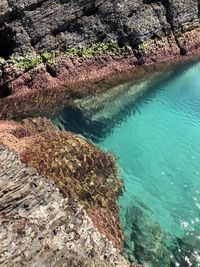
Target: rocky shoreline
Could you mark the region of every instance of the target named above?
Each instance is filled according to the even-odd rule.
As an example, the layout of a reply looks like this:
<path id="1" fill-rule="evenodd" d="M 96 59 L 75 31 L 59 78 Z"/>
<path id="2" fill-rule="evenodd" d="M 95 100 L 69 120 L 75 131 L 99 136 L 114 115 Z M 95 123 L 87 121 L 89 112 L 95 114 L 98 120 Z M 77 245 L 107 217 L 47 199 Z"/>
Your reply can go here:
<path id="1" fill-rule="evenodd" d="M 83 208 L 78 202 L 63 197 L 51 182 L 38 174 L 33 168 L 28 167 L 20 161 L 19 157 L 16 153 L 2 145 L 0 146 L 1 186 L 1 212 L 0 216 L 1 234 L 0 239 L 1 243 L 0 250 L 0 266 L 93 266 L 129 266 L 109 241 L 95 229 L 93 224 Z"/>
<path id="2" fill-rule="evenodd" d="M 123 188 L 123 183 L 119 177 L 113 156 L 100 151 L 87 141 L 71 133 L 59 130 L 43 117 L 52 118 L 76 100 L 81 101 L 90 95 L 98 98 L 99 94 L 131 79 L 139 79 L 148 75 L 153 71 L 164 69 L 181 60 L 189 59 L 193 55 L 199 55 L 200 41 L 199 2 L 195 0 L 131 1 L 98 0 L 92 1 L 38 0 L 3 0 L 0 4 L 0 148 L 1 167 L 0 172 L 1 181 L 0 204 L 1 208 L 0 221 L 1 232 L 0 265 L 15 266 L 130 266 L 120 255 L 122 250 L 123 236 L 119 222 L 116 201 Z M 61 195 L 55 188 L 60 189 Z"/>
<path id="3" fill-rule="evenodd" d="M 143 1 L 139 0 L 122 2 L 117 3 L 113 0 L 109 1 L 82 1 L 76 2 L 46 0 L 34 1 L 4 1 L 0 4 L 0 39 L 1 43 L 0 54 L 1 59 L 0 66 L 0 96 L 1 100 L 0 113 L 0 119 L 20 119 L 35 116 L 44 116 L 51 117 L 64 109 L 72 98 L 80 98 L 104 90 L 114 83 L 116 84 L 131 77 L 145 74 L 147 69 L 159 68 L 160 62 L 164 66 L 172 61 L 176 61 L 189 56 L 199 54 L 200 42 L 199 6 L 198 0 L 178 1 Z M 15 114 L 11 114 L 13 105 L 15 105 Z M 21 108 L 26 104 L 26 109 Z"/>
<path id="4" fill-rule="evenodd" d="M 60 131 L 47 120 L 40 118 L 24 120 L 20 123 L 9 121 L 0 121 L 0 139 L 1 147 L 0 160 L 1 191 L 0 195 L 1 209 L 1 244 L 0 248 L 1 254 L 0 265 L 13 266 L 57 266 L 92 266 L 129 266 L 120 254 L 122 247 L 123 235 L 118 221 L 116 200 L 122 189 L 123 183 L 118 175 L 113 156 L 101 152 L 85 140 L 70 133 Z M 56 188 L 60 189 L 61 195 Z"/>

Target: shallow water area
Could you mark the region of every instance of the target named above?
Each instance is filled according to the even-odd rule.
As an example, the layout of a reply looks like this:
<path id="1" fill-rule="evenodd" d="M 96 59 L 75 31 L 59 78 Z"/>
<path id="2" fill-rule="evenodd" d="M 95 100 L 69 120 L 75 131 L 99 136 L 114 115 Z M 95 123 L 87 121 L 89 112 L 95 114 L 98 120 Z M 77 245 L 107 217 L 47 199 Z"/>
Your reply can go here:
<path id="1" fill-rule="evenodd" d="M 129 90 L 115 98 L 112 102 L 107 103 L 103 108 L 98 110 L 87 119 L 88 128 L 83 128 L 71 113 L 70 121 L 66 119 L 63 127 L 89 137 L 104 150 L 112 151 L 117 157 L 117 162 L 125 183 L 125 190 L 123 195 L 119 200 L 120 218 L 126 238 L 125 247 L 125 254 L 130 261 L 135 260 L 154 267 L 181 266 L 200 266 L 200 62 L 194 62 L 189 65 L 174 69 L 165 73 L 159 81 L 153 80 L 143 83 L 142 96 L 131 101 L 132 94 L 129 92 L 139 85 L 133 83 L 129 84 Z M 112 119 L 108 120 L 108 113 Z M 119 104 L 123 103 L 124 109 Z"/>

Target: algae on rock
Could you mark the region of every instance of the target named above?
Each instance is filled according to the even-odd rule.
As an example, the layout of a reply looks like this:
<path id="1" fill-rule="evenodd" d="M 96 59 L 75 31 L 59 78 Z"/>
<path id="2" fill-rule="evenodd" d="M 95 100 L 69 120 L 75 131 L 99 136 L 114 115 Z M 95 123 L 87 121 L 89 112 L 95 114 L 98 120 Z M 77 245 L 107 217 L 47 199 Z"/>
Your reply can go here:
<path id="1" fill-rule="evenodd" d="M 118 219 L 118 208 L 116 202 L 117 198 L 121 194 L 123 186 L 123 182 L 118 173 L 115 163 L 115 159 L 111 154 L 102 152 L 93 145 L 84 139 L 69 132 L 61 131 L 57 129 L 48 121 L 42 118 L 25 120 L 20 123 L 10 122 L 10 128 L 5 131 L 4 122 L 0 126 L 0 133 L 1 143 L 5 144 L 16 151 L 20 154 L 21 161 L 36 169 L 40 175 L 43 175 L 55 183 L 65 197 L 79 201 L 85 208 L 88 212 L 97 228 L 111 240 L 113 241 L 117 248 L 121 248 L 123 237 Z"/>

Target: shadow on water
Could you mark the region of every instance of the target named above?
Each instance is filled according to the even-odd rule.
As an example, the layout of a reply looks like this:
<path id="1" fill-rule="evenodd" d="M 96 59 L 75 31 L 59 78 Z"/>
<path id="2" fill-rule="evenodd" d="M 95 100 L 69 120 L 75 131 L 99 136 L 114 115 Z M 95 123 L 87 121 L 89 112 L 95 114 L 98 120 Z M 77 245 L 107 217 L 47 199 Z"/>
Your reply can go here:
<path id="1" fill-rule="evenodd" d="M 134 80 L 124 84 L 122 91 L 117 97 L 109 98 L 107 100 L 103 99 L 102 103 L 95 109 L 93 107 L 87 106 L 87 113 L 77 105 L 72 105 L 66 108 L 52 121 L 61 129 L 67 130 L 82 135 L 96 143 L 98 143 L 112 133 L 113 128 L 135 113 L 140 113 L 140 108 L 141 104 L 154 98 L 159 91 L 162 90 L 169 81 L 177 79 L 190 67 L 194 66 L 199 60 L 192 60 L 186 63 L 181 63 L 169 70 L 165 72 L 161 72 L 152 79 L 148 77 L 136 82 Z M 142 89 L 134 90 L 143 83 L 145 84 Z M 90 103 L 93 103 L 93 98 L 91 96 Z M 97 97 L 101 99 L 100 93 Z M 83 99 L 79 101 L 85 101 Z"/>

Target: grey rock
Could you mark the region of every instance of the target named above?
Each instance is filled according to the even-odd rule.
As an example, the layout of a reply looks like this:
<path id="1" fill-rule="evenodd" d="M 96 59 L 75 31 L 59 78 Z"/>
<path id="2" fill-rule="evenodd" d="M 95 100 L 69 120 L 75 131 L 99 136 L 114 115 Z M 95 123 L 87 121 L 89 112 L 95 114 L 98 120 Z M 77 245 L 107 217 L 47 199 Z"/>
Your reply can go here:
<path id="1" fill-rule="evenodd" d="M 25 166 L 20 161 L 17 154 L 0 145 L 0 245 L 0 266 L 52 266 L 86 266 L 129 266 L 123 258 L 108 240 L 95 229 L 90 219 L 83 208 L 77 203 L 68 199 L 64 199 L 55 187 L 53 183 L 38 175 L 35 170 Z"/>
<path id="2" fill-rule="evenodd" d="M 25 54 L 34 50 L 41 52 L 68 48 L 74 46 L 88 46 L 94 43 L 103 42 L 116 41 L 120 44 L 129 43 L 134 47 L 139 43 L 152 38 L 166 36 L 172 31 L 176 34 L 192 29 L 199 26 L 199 0 L 166 0 L 160 1 L 154 0 L 118 0 L 88 0 L 84 1 L 54 0 L 3 0 L 0 4 L 0 40 L 2 48 L 0 50 L 0 56 L 7 57 L 14 53 L 21 54 Z M 5 52 L 6 48 L 9 51 Z"/>

